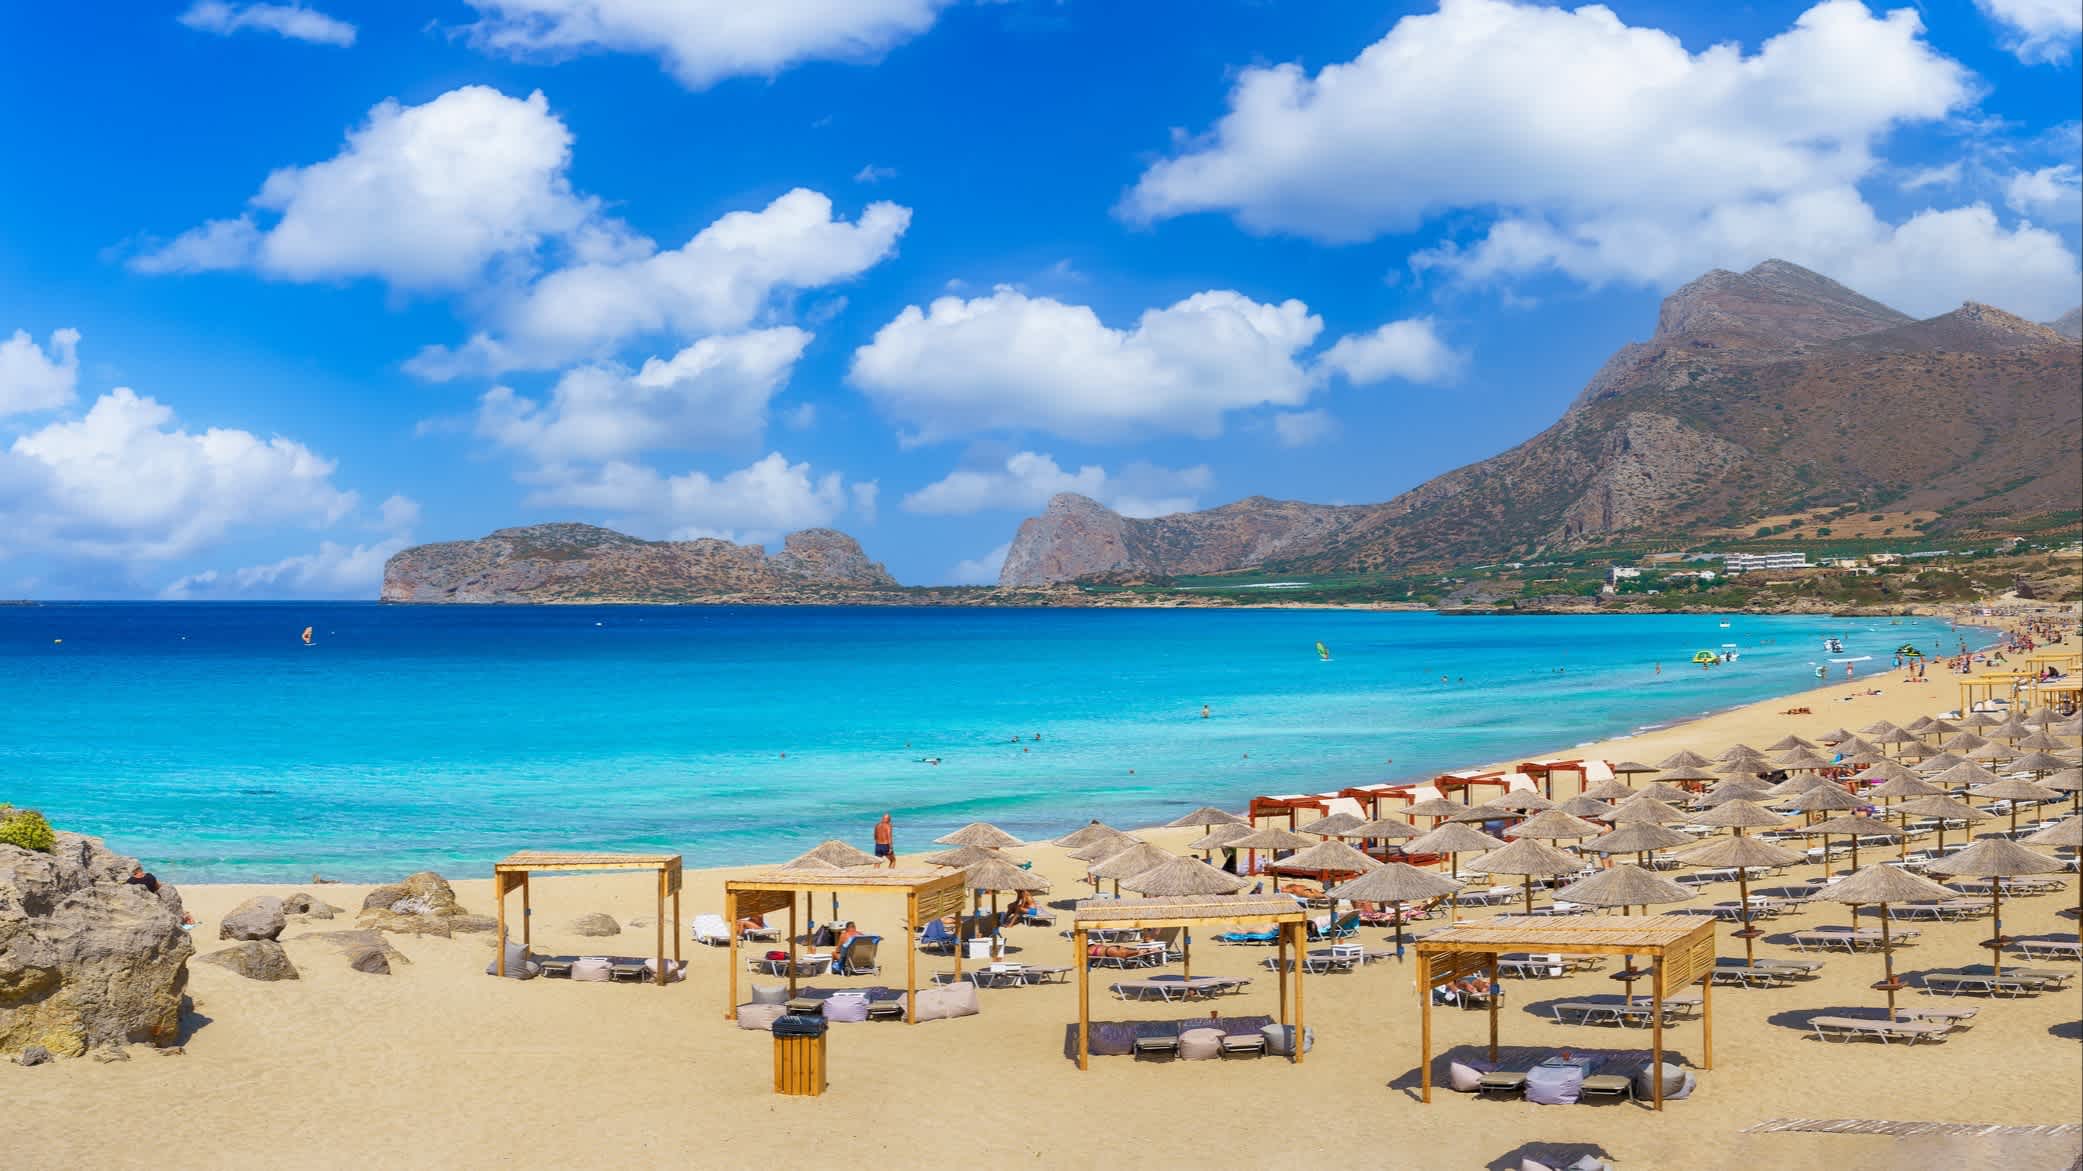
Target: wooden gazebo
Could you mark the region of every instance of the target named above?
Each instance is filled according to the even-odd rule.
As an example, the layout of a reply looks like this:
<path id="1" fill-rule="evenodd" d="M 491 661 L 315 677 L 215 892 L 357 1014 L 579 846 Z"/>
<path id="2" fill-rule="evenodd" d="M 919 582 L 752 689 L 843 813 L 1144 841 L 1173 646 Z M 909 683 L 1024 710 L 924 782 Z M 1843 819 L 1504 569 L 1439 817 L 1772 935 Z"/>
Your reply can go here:
<path id="1" fill-rule="evenodd" d="M 1715 919 L 1703 916 L 1667 915 L 1637 918 L 1607 917 L 1567 920 L 1522 916 L 1503 916 L 1462 922 L 1437 931 L 1416 943 L 1416 984 L 1421 1006 L 1421 1099 L 1430 1103 L 1432 1085 L 1432 989 L 1480 972 L 1496 984 L 1501 952 L 1649 955 L 1652 959 L 1652 1067 L 1660 1067 L 1663 1051 L 1663 999 L 1667 992 L 1696 983 L 1702 987 L 1703 1068 L 1712 1069 L 1712 974 L 1715 967 Z M 1489 1054 L 1494 1061 L 1498 1052 L 1499 1016 L 1497 998 L 1489 997 Z M 1664 1108 L 1661 1069 L 1653 1077 L 1655 1110 Z"/>
<path id="2" fill-rule="evenodd" d="M 848 869 L 815 869 L 778 870 L 746 878 L 725 880 L 723 917 L 731 927 L 726 1019 L 736 1019 L 740 970 L 738 920 L 749 915 L 788 911 L 787 937 L 789 994 L 793 997 L 797 989 L 796 961 L 797 949 L 796 895 L 803 893 L 886 890 L 905 894 L 906 1012 L 908 1022 L 917 1023 L 917 936 L 922 923 L 961 912 L 965 893 L 966 871 L 958 869 L 861 867 Z M 962 947 L 957 943 L 954 971 L 959 978 L 962 962 Z"/>
<path id="3" fill-rule="evenodd" d="M 669 924 L 675 965 L 681 960 L 679 933 L 682 856 L 678 854 L 636 854 L 524 851 L 510 855 L 494 865 L 494 891 L 497 904 L 498 955 L 495 962 L 497 974 L 505 976 L 507 895 L 518 888 L 522 902 L 522 944 L 532 943 L 530 893 L 530 874 L 536 872 L 654 871 L 657 875 L 655 927 L 657 956 L 656 982 L 662 986 L 672 978 L 664 958 Z M 671 902 L 670 921 L 665 913 L 668 895 Z"/>
<path id="4" fill-rule="evenodd" d="M 1089 933 L 1095 929 L 1118 930 L 1192 928 L 1209 924 L 1270 924 L 1278 931 L 1279 1023 L 1287 1024 L 1289 948 L 1299 957 L 1306 945 L 1307 912 L 1291 898 L 1244 895 L 1204 895 L 1194 896 L 1082 901 L 1076 907 L 1071 932 L 1078 991 L 1077 1059 L 1080 1070 L 1089 1069 L 1090 999 Z M 1302 983 L 1306 964 L 1294 963 L 1294 1039 L 1291 1061 L 1301 1063 L 1305 1044 Z"/>

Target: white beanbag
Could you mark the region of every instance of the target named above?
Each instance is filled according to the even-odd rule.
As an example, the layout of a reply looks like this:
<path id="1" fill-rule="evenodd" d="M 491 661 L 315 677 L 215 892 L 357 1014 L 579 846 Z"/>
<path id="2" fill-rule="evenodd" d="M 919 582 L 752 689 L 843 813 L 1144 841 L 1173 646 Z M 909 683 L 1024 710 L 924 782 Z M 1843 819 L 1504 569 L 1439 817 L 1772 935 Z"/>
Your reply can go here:
<path id="1" fill-rule="evenodd" d="M 774 1022 L 787 1013 L 783 1005 L 749 1004 L 737 1007 L 737 1025 L 742 1029 L 758 1031 L 771 1031 Z"/>

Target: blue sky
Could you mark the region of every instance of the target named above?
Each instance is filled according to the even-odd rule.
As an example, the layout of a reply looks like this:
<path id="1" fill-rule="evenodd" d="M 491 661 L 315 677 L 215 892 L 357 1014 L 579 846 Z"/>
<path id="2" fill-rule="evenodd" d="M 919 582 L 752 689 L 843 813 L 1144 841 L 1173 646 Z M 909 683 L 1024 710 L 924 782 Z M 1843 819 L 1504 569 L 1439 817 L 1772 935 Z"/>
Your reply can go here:
<path id="1" fill-rule="evenodd" d="M 1261 495 L 1339 502 L 1376 501 L 1522 440 L 1550 423 L 1612 349 L 1649 332 L 1660 295 L 1703 271 L 1785 256 L 1921 316 L 1980 299 L 2044 320 L 2079 302 L 2078 6 L 2071 0 L 1928 0 L 1920 5 L 1626 3 L 1576 9 L 1475 0 L 1431 4 L 884 0 L 658 3 L 653 0 L 488 0 L 416 6 L 317 0 L 310 4 L 16 5 L 0 11 L 0 109 L 11 166 L 0 192 L 0 594 L 51 597 L 369 597 L 390 551 L 515 524 L 582 518 L 652 537 L 716 535 L 767 542 L 812 524 L 846 529 L 910 584 L 989 579 L 1018 520 L 1064 489 L 1143 515 Z"/>

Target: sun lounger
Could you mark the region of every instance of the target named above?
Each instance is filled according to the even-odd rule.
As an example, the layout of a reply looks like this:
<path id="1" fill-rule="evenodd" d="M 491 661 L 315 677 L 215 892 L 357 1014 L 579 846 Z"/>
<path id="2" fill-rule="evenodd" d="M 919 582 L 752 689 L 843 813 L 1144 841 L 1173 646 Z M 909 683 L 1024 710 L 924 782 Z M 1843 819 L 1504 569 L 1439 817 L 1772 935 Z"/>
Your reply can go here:
<path id="1" fill-rule="evenodd" d="M 1512 1095 L 1522 1093 L 1526 1087 L 1527 1075 L 1524 1071 L 1493 1071 L 1482 1074 L 1477 1084 L 1477 1096 L 1488 1096 L 1494 1094 Z"/>
<path id="2" fill-rule="evenodd" d="M 1276 943 L 1278 938 L 1278 930 L 1269 930 L 1260 932 L 1230 931 L 1217 934 L 1213 937 L 1217 942 L 1233 944 L 1271 945 Z"/>
<path id="3" fill-rule="evenodd" d="M 1809 1021 L 1818 1040 L 1848 1043 L 1857 1039 L 1876 1039 L 1885 1044 L 1901 1041 L 1912 1045 L 1920 1041 L 1942 1041 L 1951 1030 L 1951 1026 L 1937 1021 L 1872 1019 L 1835 1016 L 1817 1016 Z"/>
<path id="4" fill-rule="evenodd" d="M 700 914 L 695 917 L 690 930 L 695 942 L 713 946 L 729 946 L 731 932 L 730 925 L 718 914 Z"/>
<path id="5" fill-rule="evenodd" d="M 1792 974 L 1782 969 L 1741 964 L 1740 960 L 1734 964 L 1718 962 L 1710 977 L 1716 985 L 1756 988 L 1776 988 L 1789 986 L 1793 980 Z"/>
<path id="6" fill-rule="evenodd" d="M 1793 932 L 1790 939 L 1800 951 L 1840 949 L 1850 952 L 1877 949 L 1883 941 L 1879 929 L 1860 929 L 1856 931 L 1843 928 L 1830 928 L 1826 927 Z M 1894 944 L 1902 944 L 1917 938 L 1920 933 L 1910 929 L 1891 931 L 1890 936 Z"/>
<path id="7" fill-rule="evenodd" d="M 1073 969 L 1068 966 L 1041 966 L 1023 965 L 1021 973 L 1023 980 L 1029 984 L 1066 983 Z"/>
<path id="8" fill-rule="evenodd" d="M 1250 1033 L 1225 1033 L 1221 1041 L 1221 1052 L 1224 1057 L 1252 1055 L 1261 1057 L 1266 1051 L 1266 1039 L 1263 1033 L 1254 1031 Z"/>
<path id="9" fill-rule="evenodd" d="M 1632 1079 L 1625 1075 L 1594 1075 L 1585 1077 L 1580 1088 L 1581 1095 L 1586 1098 L 1593 1097 L 1627 1098 L 1632 1096 Z"/>
<path id="10" fill-rule="evenodd" d="M 2034 959 L 2052 959 L 2083 960 L 2083 942 L 2076 939 L 2060 940 L 2030 939 L 2021 939 L 2013 941 L 2012 948 Z"/>
<path id="11" fill-rule="evenodd" d="M 1572 968 L 1560 955 L 1550 954 L 1506 953 L 1498 957 L 1499 974 L 1522 978 L 1553 978 L 1565 976 Z"/>
<path id="12" fill-rule="evenodd" d="M 1896 1010 L 1898 1017 L 1941 1023 L 1957 1030 L 1967 1028 L 1979 1011 L 1976 1007 L 1966 1006 L 1961 1007 L 1925 1008 L 1904 1007 Z"/>
<path id="13" fill-rule="evenodd" d="M 2013 998 L 2037 995 L 2047 987 L 2042 981 L 2021 978 L 2011 972 L 1997 978 L 1994 974 L 1951 971 L 1933 971 L 1924 973 L 1921 979 L 1924 992 L 1928 995 L 1956 996 L 1966 994 Z"/>
<path id="14" fill-rule="evenodd" d="M 1798 977 L 1813 977 L 1823 969 L 1825 961 L 1816 960 L 1802 960 L 1759 957 L 1751 961 L 1751 967 L 1776 969 Z M 1723 957 L 1733 961 L 1735 957 Z"/>
<path id="15" fill-rule="evenodd" d="M 1896 903 L 1887 905 L 1888 916 L 1892 921 L 1925 920 L 1953 922 L 1988 914 L 1991 910 L 1988 904 L 1980 900 L 1959 899 L 1924 903 Z"/>
<path id="16" fill-rule="evenodd" d="M 1655 1012 L 1652 1005 L 1646 1001 L 1631 1005 L 1615 1002 L 1570 1001 L 1551 1004 L 1551 1014 L 1558 1023 L 1586 1025 L 1628 1025 L 1645 1026 L 1651 1023 Z"/>
<path id="17" fill-rule="evenodd" d="M 1183 977 L 1115 982 L 1109 989 L 1118 998 L 1125 1000 L 1157 999 L 1167 1001 L 1192 999 L 1234 990 L 1244 982 L 1232 978 L 1209 976 L 1188 979 Z"/>
<path id="18" fill-rule="evenodd" d="M 1132 1050 L 1134 1056 L 1171 1057 L 1177 1055 L 1179 1047 L 1178 1035 L 1180 1022 L 1174 1021 L 1137 1022 L 1134 1027 L 1134 1038 Z"/>

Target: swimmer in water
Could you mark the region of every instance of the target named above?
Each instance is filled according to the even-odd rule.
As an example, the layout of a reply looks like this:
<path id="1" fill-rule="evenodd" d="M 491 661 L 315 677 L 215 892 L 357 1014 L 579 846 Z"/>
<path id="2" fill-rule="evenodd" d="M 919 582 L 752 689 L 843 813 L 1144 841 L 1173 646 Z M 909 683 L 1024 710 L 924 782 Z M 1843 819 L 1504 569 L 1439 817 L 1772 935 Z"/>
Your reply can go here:
<path id="1" fill-rule="evenodd" d="M 1201 718 L 1206 719 L 1210 719 L 1210 706 L 1204 703 L 1204 704 L 1201 710 Z"/>

